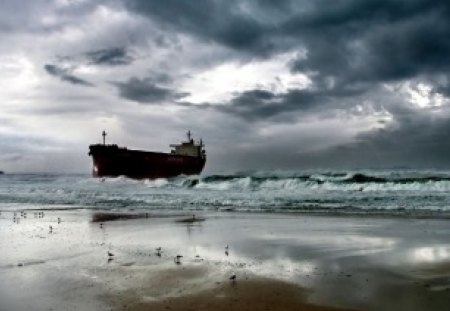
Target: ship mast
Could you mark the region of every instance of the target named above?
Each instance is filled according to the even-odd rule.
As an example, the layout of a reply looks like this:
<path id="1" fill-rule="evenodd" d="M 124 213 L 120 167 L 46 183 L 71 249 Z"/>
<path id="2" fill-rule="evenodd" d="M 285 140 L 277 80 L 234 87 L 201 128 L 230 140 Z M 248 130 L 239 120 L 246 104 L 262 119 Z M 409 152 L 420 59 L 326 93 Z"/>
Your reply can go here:
<path id="1" fill-rule="evenodd" d="M 187 133 L 188 142 L 192 141 L 191 140 L 191 132 L 189 129 Z"/>
<path id="2" fill-rule="evenodd" d="M 105 145 L 106 141 L 106 136 L 107 134 L 104 129 L 102 133 L 103 139 L 103 145 Z"/>

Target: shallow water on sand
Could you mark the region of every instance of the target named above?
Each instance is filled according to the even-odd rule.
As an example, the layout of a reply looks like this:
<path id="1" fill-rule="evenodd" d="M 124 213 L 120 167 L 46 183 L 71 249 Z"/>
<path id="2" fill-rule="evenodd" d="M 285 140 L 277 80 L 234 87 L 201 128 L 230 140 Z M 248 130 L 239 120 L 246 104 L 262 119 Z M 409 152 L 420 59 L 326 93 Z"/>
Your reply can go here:
<path id="1" fill-rule="evenodd" d="M 236 274 L 238 282 L 248 278 L 262 277 L 294 283 L 311 290 L 308 299 L 314 303 L 365 310 L 447 310 L 450 300 L 450 227 L 447 220 L 429 219 L 409 219 L 378 217 L 342 217 L 272 214 L 201 212 L 193 218 L 191 212 L 172 215 L 157 210 L 147 214 L 130 210 L 126 216 L 134 215 L 138 218 L 117 219 L 113 221 L 93 222 L 95 210 L 75 210 L 71 211 L 44 211 L 44 217 L 34 215 L 35 211 L 28 211 L 26 219 L 18 213 L 19 223 L 12 221 L 13 211 L 3 212 L 0 216 L 0 279 L 0 298 L 2 310 L 104 310 L 109 310 L 111 306 L 104 298 L 109 295 L 128 295 L 132 292 L 142 300 L 149 301 L 188 294 L 226 282 L 231 274 Z M 180 266 L 173 261 L 177 254 L 183 255 Z M 156 251 L 157 246 L 163 248 L 159 257 Z M 108 257 L 108 251 L 115 255 Z"/>

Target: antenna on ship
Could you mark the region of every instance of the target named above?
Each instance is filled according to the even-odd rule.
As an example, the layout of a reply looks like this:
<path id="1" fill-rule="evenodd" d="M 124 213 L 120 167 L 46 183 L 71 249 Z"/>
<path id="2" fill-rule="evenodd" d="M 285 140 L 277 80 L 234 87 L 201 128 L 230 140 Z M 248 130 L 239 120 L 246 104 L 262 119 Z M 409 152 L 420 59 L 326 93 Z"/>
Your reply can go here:
<path id="1" fill-rule="evenodd" d="M 103 145 L 105 145 L 106 139 L 107 132 L 106 134 L 105 130 L 104 129 L 102 133 L 103 139 Z"/>

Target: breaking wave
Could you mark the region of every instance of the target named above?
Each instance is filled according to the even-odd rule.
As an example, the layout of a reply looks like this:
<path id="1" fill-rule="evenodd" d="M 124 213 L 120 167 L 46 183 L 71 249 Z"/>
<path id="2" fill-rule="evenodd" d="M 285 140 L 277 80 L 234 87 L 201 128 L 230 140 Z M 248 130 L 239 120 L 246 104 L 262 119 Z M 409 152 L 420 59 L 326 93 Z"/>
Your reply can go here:
<path id="1" fill-rule="evenodd" d="M 98 179 L 85 175 L 53 175 L 49 174 L 11 175 L 0 175 L 0 210 L 28 208 L 135 209 L 251 211 L 264 212 L 303 212 L 307 213 L 415 215 L 422 216 L 443 217 L 450 213 L 450 173 L 435 171 L 366 171 L 310 172 L 257 172 L 202 176 L 184 176 L 167 179 L 145 180 L 133 180 L 125 177 Z"/>
<path id="2" fill-rule="evenodd" d="M 212 175 L 200 178 L 190 178 L 176 179 L 160 181 L 151 181 L 152 186 L 171 187 L 181 187 L 196 188 L 216 190 L 224 190 L 237 189 L 258 191 L 259 190 L 282 190 L 323 189 L 349 191 L 350 190 L 366 191 L 382 189 L 396 191 L 394 190 L 414 191 L 421 190 L 428 191 L 432 190 L 439 191 L 446 191 L 450 190 L 450 176 L 445 175 L 405 176 L 398 176 L 398 174 L 382 175 L 372 175 L 360 173 L 323 173 L 321 174 L 283 176 L 273 175 L 258 176 L 238 174 L 234 175 Z"/>

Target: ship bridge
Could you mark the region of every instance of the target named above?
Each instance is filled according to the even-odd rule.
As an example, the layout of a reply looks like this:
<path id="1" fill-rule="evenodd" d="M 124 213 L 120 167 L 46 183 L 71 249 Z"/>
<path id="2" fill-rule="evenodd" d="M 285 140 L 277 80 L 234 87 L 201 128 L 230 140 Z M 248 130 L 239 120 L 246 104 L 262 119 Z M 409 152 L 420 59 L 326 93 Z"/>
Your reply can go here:
<path id="1" fill-rule="evenodd" d="M 204 145 L 202 139 L 201 139 L 196 143 L 192 137 L 191 138 L 191 133 L 189 130 L 187 133 L 187 141 L 183 142 L 180 144 L 171 144 L 170 147 L 174 149 L 171 150 L 171 154 L 189 156 L 198 157 L 202 157 L 202 158 L 206 157 L 206 153 L 204 149 Z"/>

